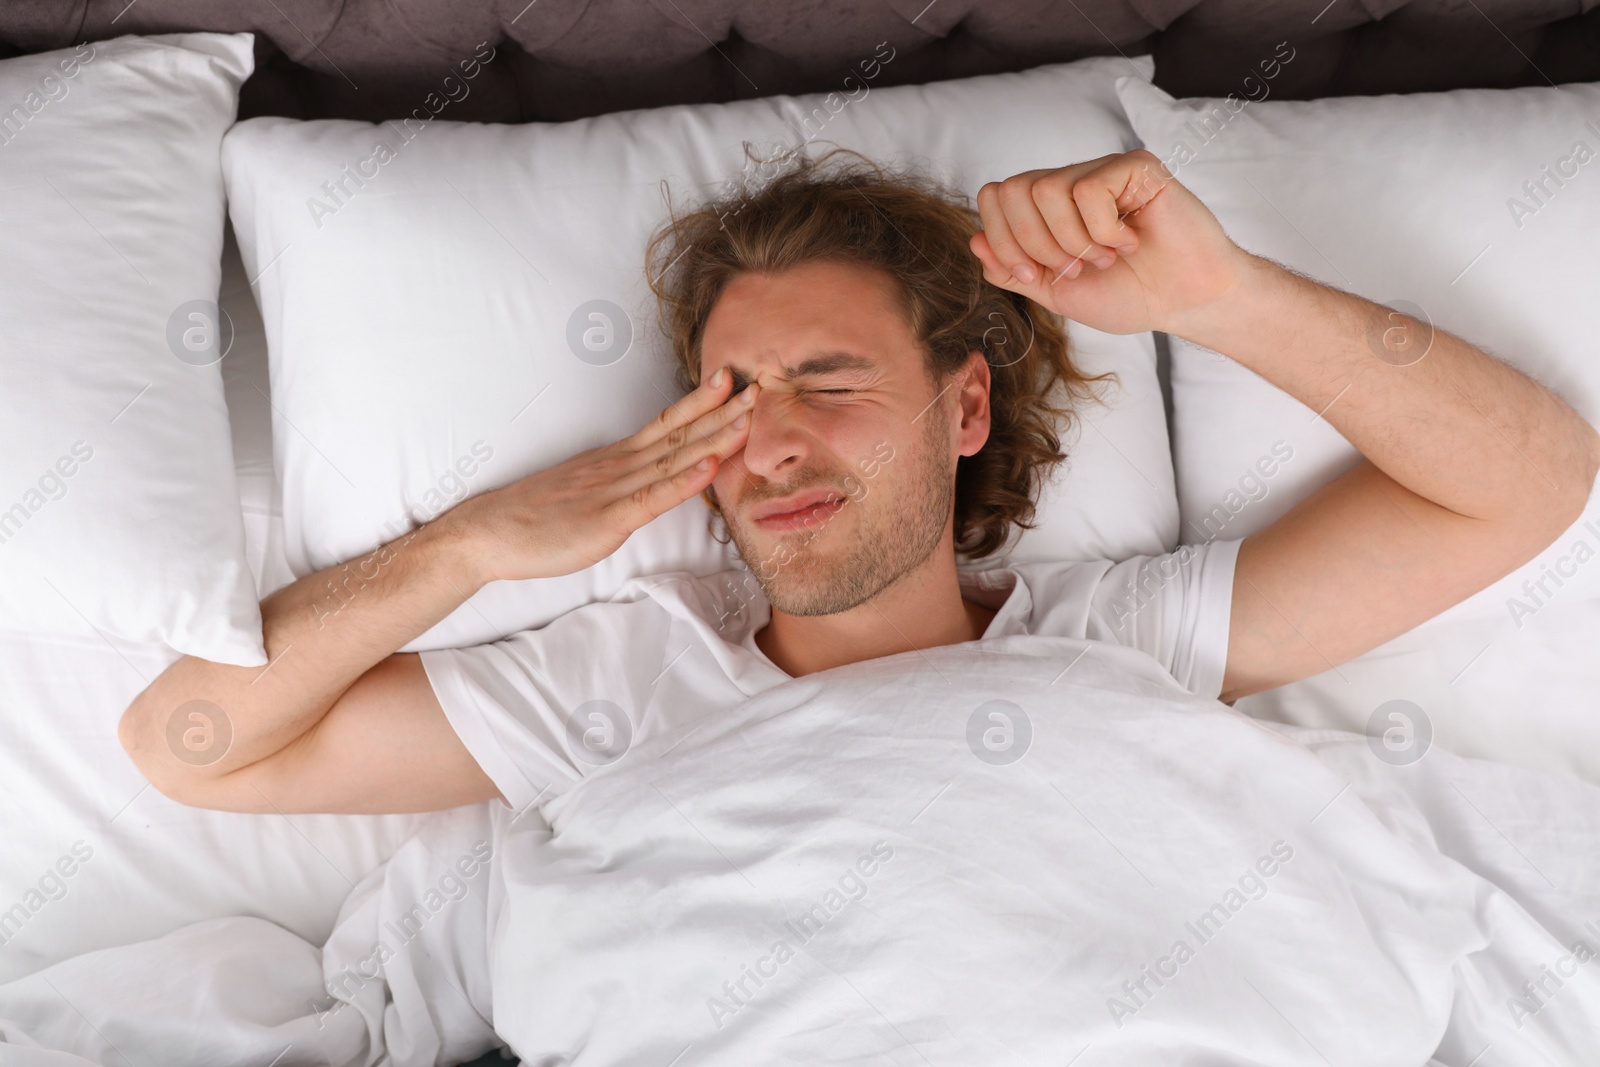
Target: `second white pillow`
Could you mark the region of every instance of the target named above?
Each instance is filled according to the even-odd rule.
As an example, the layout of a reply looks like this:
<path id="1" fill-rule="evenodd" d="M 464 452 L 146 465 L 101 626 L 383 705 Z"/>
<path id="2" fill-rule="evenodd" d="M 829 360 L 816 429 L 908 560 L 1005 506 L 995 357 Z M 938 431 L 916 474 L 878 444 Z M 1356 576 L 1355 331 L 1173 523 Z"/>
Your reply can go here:
<path id="1" fill-rule="evenodd" d="M 233 222 L 262 309 L 271 362 L 275 445 L 290 565 L 301 575 L 365 553 L 464 499 L 631 433 L 676 397 L 670 360 L 643 273 L 645 240 L 666 216 L 663 181 L 679 205 L 722 192 L 746 165 L 745 143 L 764 153 L 811 137 L 853 148 L 887 164 L 919 163 L 966 193 L 1025 169 L 1059 166 L 1129 149 L 1136 144 L 1114 95 L 1113 80 L 1131 70 L 1148 78 L 1151 62 L 1100 59 L 953 82 L 837 94 L 629 112 L 563 124 L 499 125 L 250 120 L 228 134 L 223 155 Z M 1116 370 L 1123 389 L 1103 389 L 1110 406 L 1086 408 L 1082 433 L 1069 436 L 1070 464 L 1047 489 L 1039 527 L 1014 546 L 1015 558 L 1114 558 L 1171 550 L 1177 537 L 1176 501 L 1151 334 L 1113 337 L 1072 328 L 1084 371 Z M 639 531 L 614 556 L 582 573 L 531 583 L 493 583 L 406 650 L 474 644 L 544 623 L 582 604 L 607 598 L 635 574 L 685 569 L 706 575 L 733 564 L 707 531 L 705 507 L 695 499 Z"/>

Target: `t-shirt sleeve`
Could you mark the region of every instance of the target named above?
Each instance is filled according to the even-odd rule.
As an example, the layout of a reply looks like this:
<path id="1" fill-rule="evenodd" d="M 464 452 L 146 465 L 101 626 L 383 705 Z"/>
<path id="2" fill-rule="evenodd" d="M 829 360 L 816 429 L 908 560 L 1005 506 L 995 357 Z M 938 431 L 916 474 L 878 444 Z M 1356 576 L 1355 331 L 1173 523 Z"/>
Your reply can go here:
<path id="1" fill-rule="evenodd" d="M 590 604 L 536 629 L 518 632 L 498 641 L 466 648 L 420 652 L 421 664 L 452 728 L 513 810 L 520 812 L 536 801 L 564 792 L 626 743 L 643 715 L 666 645 L 671 617 L 651 599 Z"/>
<path id="2" fill-rule="evenodd" d="M 1196 545 L 1181 545 L 1175 552 L 1152 556 L 1137 556 L 1112 564 L 1093 589 L 1086 630 L 1087 638 L 1117 642 L 1146 652 L 1193 694 L 1214 699 L 1221 691 L 1228 650 L 1234 574 L 1240 540 L 1217 541 Z"/>
<path id="3" fill-rule="evenodd" d="M 1227 657 L 1234 571 L 1240 540 L 1181 546 L 1172 553 L 1135 556 L 1119 562 L 1024 563 L 1012 567 L 1027 579 L 1032 601 L 1029 623 L 1030 632 L 1117 643 L 1143 651 L 1159 663 L 1181 686 L 1193 693 L 1213 700 L 1220 694 Z"/>

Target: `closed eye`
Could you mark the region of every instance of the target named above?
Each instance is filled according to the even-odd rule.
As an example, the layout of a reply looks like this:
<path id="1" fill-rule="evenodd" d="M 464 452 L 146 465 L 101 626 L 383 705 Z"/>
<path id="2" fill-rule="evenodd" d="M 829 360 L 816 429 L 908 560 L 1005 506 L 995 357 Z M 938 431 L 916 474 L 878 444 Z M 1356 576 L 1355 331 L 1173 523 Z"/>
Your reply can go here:
<path id="1" fill-rule="evenodd" d="M 858 390 L 844 388 L 829 389 L 809 390 L 807 392 L 829 395 L 843 395 L 852 394 Z"/>

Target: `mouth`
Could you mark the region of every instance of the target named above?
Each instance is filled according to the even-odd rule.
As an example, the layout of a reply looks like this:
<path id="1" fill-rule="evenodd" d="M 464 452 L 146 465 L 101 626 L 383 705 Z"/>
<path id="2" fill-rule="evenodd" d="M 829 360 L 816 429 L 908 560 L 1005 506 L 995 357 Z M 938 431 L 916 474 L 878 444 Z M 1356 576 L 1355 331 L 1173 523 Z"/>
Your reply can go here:
<path id="1" fill-rule="evenodd" d="M 830 489 L 818 489 L 792 495 L 758 506 L 751 513 L 751 520 L 762 529 L 773 532 L 781 532 L 815 526 L 835 514 L 846 501 L 845 495 Z"/>

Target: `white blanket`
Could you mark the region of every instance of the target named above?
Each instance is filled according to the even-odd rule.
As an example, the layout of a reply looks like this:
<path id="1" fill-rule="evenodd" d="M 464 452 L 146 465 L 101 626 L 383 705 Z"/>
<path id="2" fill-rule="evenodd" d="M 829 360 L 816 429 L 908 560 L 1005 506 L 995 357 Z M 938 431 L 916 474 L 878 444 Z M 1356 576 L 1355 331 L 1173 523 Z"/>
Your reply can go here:
<path id="1" fill-rule="evenodd" d="M 443 813 L 354 891 L 325 950 L 258 918 L 211 920 L 158 940 L 83 955 L 0 987 L 0 1061 L 8 1064 L 453 1064 L 504 1041 L 530 1065 L 999 1064 L 1327 1067 L 1573 1065 L 1593 1061 L 1600 1019 L 1600 788 L 1432 750 L 1410 767 L 1383 763 L 1359 735 L 1270 727 L 1180 690 L 1141 652 L 1100 643 L 1022 636 L 873 660 L 766 690 L 652 764 L 621 758 L 541 810 L 515 814 L 497 802 Z"/>

